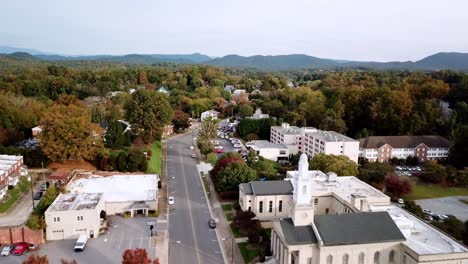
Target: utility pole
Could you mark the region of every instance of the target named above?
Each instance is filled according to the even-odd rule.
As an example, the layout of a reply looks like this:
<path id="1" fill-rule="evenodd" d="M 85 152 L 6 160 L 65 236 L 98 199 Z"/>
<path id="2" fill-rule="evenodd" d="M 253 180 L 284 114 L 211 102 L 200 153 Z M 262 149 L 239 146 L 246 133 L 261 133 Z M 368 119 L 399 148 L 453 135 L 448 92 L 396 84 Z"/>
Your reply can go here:
<path id="1" fill-rule="evenodd" d="M 34 177 L 30 176 L 30 180 L 31 184 L 30 187 L 31 191 L 31 195 L 32 201 L 33 209 L 35 209 L 34 197 L 33 190 L 33 178 Z"/>
<path id="2" fill-rule="evenodd" d="M 41 162 L 42 167 L 43 181 L 46 182 L 45 174 L 43 162 Z"/>

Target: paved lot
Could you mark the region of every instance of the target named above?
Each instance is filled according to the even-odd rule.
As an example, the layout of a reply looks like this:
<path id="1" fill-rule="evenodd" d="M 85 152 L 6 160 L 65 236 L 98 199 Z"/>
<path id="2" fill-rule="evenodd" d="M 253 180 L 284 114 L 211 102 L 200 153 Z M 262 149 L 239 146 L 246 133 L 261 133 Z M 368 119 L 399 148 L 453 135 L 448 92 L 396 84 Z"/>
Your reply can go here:
<path id="1" fill-rule="evenodd" d="M 88 240 L 85 250 L 82 252 L 74 252 L 73 250 L 76 240 L 65 240 L 49 242 L 41 246 L 37 254 L 42 255 L 48 255 L 50 264 L 59 264 L 62 257 L 69 260 L 74 259 L 80 264 L 93 264 L 98 263 L 102 264 L 121 263 L 123 253 L 126 249 L 137 248 L 142 248 L 146 249 L 150 257 L 154 260 L 157 248 L 154 237 L 150 237 L 150 230 L 146 223 L 149 221 L 155 221 L 157 218 L 145 217 L 139 217 L 126 219 L 118 216 L 110 216 L 111 226 L 107 234 L 102 235 L 98 238 Z M 18 264 L 25 260 L 32 253 L 30 252 L 22 256 L 15 256 L 1 257 L 0 262 L 3 264 Z M 158 223 L 154 230 L 167 230 L 167 223 Z"/>
<path id="2" fill-rule="evenodd" d="M 436 214 L 450 214 L 455 216 L 462 221 L 468 221 L 468 205 L 464 203 L 460 202 L 460 200 L 468 200 L 468 196 L 452 196 L 450 197 L 445 197 L 441 198 L 429 199 L 415 200 L 416 204 L 420 205 L 424 209 L 432 210 L 431 211 Z"/>
<path id="3" fill-rule="evenodd" d="M 195 159 L 191 157 L 193 150 L 188 149 L 190 145 L 193 145 L 192 134 L 188 134 L 168 140 L 167 158 L 168 188 L 169 195 L 175 197 L 175 205 L 170 207 L 169 218 L 169 264 L 187 263 L 196 264 L 215 264 L 224 263 L 221 249 L 215 231 L 208 227 L 208 221 L 211 217 L 201 182 L 196 167 Z"/>

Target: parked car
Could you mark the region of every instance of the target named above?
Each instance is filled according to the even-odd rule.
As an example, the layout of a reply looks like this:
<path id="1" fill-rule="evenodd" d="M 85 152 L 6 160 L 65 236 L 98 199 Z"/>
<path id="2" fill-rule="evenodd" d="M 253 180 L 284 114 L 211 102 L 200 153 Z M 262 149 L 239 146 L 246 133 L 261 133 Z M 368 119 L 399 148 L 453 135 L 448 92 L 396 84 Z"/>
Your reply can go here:
<path id="1" fill-rule="evenodd" d="M 236 148 L 242 148 L 242 144 L 237 143 L 239 144 L 234 144 L 233 147 Z"/>
<path id="2" fill-rule="evenodd" d="M 41 192 L 42 191 L 46 191 L 47 189 L 48 187 L 49 189 L 50 183 L 48 182 L 43 182 L 40 187 Z"/>
<path id="3" fill-rule="evenodd" d="M 33 198 L 35 200 L 40 200 L 42 197 L 44 193 L 43 191 L 39 191 L 39 192 L 34 193 Z"/>
<path id="4" fill-rule="evenodd" d="M 74 247 L 74 251 L 83 251 L 86 245 L 88 239 L 87 235 L 80 235 L 77 240 Z"/>
<path id="5" fill-rule="evenodd" d="M 168 199 L 168 204 L 170 205 L 174 205 L 175 204 L 175 200 L 174 197 L 170 196 Z"/>
<path id="6" fill-rule="evenodd" d="M 403 206 L 404 202 L 404 201 L 401 197 L 399 200 L 398 198 L 398 202 L 397 200 L 398 204 L 402 204 Z"/>
<path id="7" fill-rule="evenodd" d="M 429 221 L 433 221 L 433 216 L 431 215 L 426 214 L 424 217 L 424 219 Z"/>
<path id="8" fill-rule="evenodd" d="M 423 209 L 423 213 L 430 215 L 433 215 L 433 212 L 429 210 L 425 209 Z"/>
<path id="9" fill-rule="evenodd" d="M 27 251 L 29 244 L 25 242 L 19 242 L 21 243 L 16 243 L 12 252 L 12 254 L 18 256 L 18 255 L 22 255 Z"/>
<path id="10" fill-rule="evenodd" d="M 214 151 L 216 153 L 224 153 L 224 149 L 222 148 L 215 148 Z"/>
<path id="11" fill-rule="evenodd" d="M 13 249 L 13 245 L 9 244 L 7 244 L 2 248 L 1 252 L 1 256 L 8 256 L 12 250 Z"/>
<path id="12" fill-rule="evenodd" d="M 214 219 L 210 219 L 208 222 L 209 227 L 213 229 L 214 228 L 216 228 L 216 221 Z"/>
<path id="13" fill-rule="evenodd" d="M 193 145 L 189 147 L 192 151 L 194 148 L 194 146 Z"/>
<path id="14" fill-rule="evenodd" d="M 191 156 L 192 158 L 196 158 L 196 154 L 192 154 Z"/>

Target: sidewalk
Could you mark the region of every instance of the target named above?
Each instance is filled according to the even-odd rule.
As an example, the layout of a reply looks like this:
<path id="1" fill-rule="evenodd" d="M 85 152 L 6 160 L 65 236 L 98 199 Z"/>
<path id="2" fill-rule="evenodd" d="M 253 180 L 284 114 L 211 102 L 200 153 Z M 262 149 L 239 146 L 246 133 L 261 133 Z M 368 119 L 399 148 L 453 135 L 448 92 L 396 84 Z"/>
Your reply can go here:
<path id="1" fill-rule="evenodd" d="M 219 201 L 218 196 L 215 190 L 213 183 L 209 180 L 210 195 L 209 202 L 212 210 L 213 218 L 218 219 L 216 228 L 219 233 L 221 237 L 220 243 L 224 248 L 224 252 L 226 252 L 226 257 L 230 263 L 235 264 L 243 264 L 244 262 L 241 253 L 237 244 L 234 247 L 235 238 L 232 232 L 223 210 Z M 201 170 L 209 177 L 207 172 L 212 168 L 211 164 L 202 162 L 196 166 L 200 174 Z"/>

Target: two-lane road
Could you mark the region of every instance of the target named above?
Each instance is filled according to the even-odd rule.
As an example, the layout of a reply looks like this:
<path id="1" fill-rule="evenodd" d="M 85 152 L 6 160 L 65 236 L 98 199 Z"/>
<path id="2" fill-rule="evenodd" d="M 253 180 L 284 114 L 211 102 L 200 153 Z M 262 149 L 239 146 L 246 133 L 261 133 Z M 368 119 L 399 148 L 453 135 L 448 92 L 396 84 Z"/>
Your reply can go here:
<path id="1" fill-rule="evenodd" d="M 170 240 L 169 249 L 169 264 L 217 264 L 224 263 L 218 239 L 214 230 L 209 228 L 208 221 L 211 217 L 201 182 L 197 172 L 195 159 L 190 156 L 195 152 L 189 148 L 192 144 L 192 133 L 169 139 L 167 145 L 167 162 L 168 188 L 169 196 L 175 197 L 175 206 L 170 206 L 169 213 L 169 236 Z"/>

